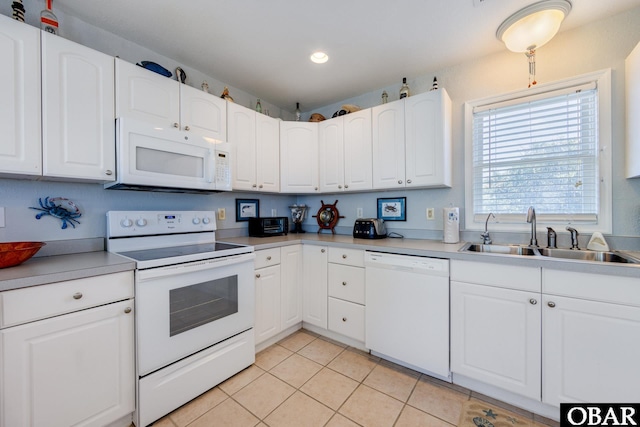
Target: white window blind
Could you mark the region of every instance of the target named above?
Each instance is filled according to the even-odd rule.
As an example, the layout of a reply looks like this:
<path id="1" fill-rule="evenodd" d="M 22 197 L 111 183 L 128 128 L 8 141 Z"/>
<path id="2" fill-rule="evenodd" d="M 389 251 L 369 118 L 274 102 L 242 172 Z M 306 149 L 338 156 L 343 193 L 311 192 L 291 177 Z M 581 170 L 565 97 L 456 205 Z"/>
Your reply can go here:
<path id="1" fill-rule="evenodd" d="M 473 136 L 472 172 L 473 176 L 473 212 L 478 218 L 484 217 L 491 212 L 508 221 L 510 216 L 517 215 L 518 221 L 531 205 L 540 213 L 544 213 L 549 221 L 570 219 L 579 222 L 596 222 L 599 210 L 598 131 L 598 90 L 594 82 L 587 84 L 481 106 L 474 107 L 472 128 Z"/>

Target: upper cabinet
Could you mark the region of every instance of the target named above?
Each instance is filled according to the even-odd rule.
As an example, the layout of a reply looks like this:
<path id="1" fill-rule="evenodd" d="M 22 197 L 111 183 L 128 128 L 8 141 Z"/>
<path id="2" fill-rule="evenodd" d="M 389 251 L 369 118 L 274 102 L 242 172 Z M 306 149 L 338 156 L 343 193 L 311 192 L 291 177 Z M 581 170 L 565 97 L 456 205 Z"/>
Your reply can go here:
<path id="1" fill-rule="evenodd" d="M 42 174 L 41 159 L 41 98 L 40 33 L 39 29 L 0 15 L 0 56 L 4 64 L 0 69 L 0 132 L 2 139 L 0 146 L 0 174 L 4 176 L 24 176 L 29 175 L 38 176 Z"/>
<path id="2" fill-rule="evenodd" d="M 114 61 L 112 57 L 47 32 L 42 32 L 42 124 L 43 146 L 43 176 L 55 178 L 68 178 L 93 181 L 111 181 L 115 180 L 114 73 Z"/>
<path id="3" fill-rule="evenodd" d="M 280 141 L 281 193 L 319 193 L 318 156 L 318 124 L 306 122 L 284 122 L 280 123 Z"/>
<path id="4" fill-rule="evenodd" d="M 232 145 L 234 162 L 233 169 L 233 190 L 276 192 L 280 191 L 279 142 L 279 121 L 270 117 L 234 103 L 227 103 L 227 128 L 228 140 Z"/>
<path id="5" fill-rule="evenodd" d="M 216 96 L 180 83 L 176 81 L 138 66 L 116 58 L 116 117 L 130 117 L 163 127 L 171 126 L 187 132 L 191 132 L 219 140 L 226 140 L 226 101 Z"/>
<path id="6" fill-rule="evenodd" d="M 368 109 L 320 122 L 318 126 L 319 138 L 319 162 L 320 192 L 326 192 L 357 191 L 368 190 L 372 189 L 372 163 L 371 122 L 371 109 Z"/>
<path id="7" fill-rule="evenodd" d="M 441 187 L 450 187 L 452 182 L 451 153 L 452 148 L 451 133 L 451 102 L 446 90 L 442 89 L 424 93 L 397 101 L 377 106 L 372 109 L 373 143 L 373 189 Z"/>
<path id="8" fill-rule="evenodd" d="M 640 73 L 640 42 L 626 59 L 625 64 L 626 106 L 626 174 L 627 178 L 635 178 L 640 177 L 640 124 L 638 120 L 640 116 L 640 82 L 637 77 Z"/>

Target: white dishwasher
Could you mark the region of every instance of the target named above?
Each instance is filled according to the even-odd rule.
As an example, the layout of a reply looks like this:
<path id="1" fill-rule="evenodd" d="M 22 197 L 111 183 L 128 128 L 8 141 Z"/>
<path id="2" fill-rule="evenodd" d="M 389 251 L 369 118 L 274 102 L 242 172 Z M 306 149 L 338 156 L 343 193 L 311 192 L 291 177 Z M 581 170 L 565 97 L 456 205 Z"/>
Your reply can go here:
<path id="1" fill-rule="evenodd" d="M 376 355 L 451 382 L 449 366 L 449 260 L 424 257 L 373 252 L 366 252 L 365 260 L 366 290 L 366 300 L 365 345 Z"/>

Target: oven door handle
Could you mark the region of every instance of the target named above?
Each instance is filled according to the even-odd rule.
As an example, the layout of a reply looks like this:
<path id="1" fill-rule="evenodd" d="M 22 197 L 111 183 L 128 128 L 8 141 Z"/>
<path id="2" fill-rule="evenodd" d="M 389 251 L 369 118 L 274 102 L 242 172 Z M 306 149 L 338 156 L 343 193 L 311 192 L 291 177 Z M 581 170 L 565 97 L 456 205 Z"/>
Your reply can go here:
<path id="1" fill-rule="evenodd" d="M 241 254 L 190 262 L 186 263 L 154 268 L 139 270 L 136 273 L 137 279 L 141 281 L 159 277 L 163 277 L 200 271 L 235 265 L 248 262 L 252 262 L 255 258 L 255 253 L 249 253 L 247 254 Z"/>

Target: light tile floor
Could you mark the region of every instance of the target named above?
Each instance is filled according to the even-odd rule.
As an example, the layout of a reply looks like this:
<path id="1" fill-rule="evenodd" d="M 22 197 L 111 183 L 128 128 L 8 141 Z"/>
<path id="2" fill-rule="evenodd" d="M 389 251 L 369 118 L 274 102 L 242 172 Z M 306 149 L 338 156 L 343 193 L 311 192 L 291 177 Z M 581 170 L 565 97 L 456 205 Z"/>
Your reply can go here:
<path id="1" fill-rule="evenodd" d="M 305 330 L 300 330 L 256 355 L 255 364 L 154 423 L 154 427 L 242 427 L 246 426 L 295 427 L 348 427 L 352 426 L 377 427 L 451 427 L 457 424 L 463 404 L 470 399 L 481 399 L 530 419 L 535 427 L 557 426 L 557 423 L 468 390 L 433 378 L 327 339 Z"/>

